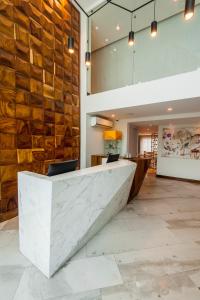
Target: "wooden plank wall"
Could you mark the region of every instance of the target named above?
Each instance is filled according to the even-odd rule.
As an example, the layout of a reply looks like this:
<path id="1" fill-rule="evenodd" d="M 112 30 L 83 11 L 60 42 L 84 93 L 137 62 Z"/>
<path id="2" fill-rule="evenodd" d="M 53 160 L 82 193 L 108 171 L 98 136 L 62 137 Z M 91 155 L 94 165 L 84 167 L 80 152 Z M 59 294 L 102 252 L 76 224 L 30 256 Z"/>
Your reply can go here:
<path id="1" fill-rule="evenodd" d="M 80 103 L 79 96 L 80 76 L 79 59 L 80 19 L 79 12 L 72 6 L 68 0 L 0 0 L 0 222 L 17 214 L 17 171 L 27 170 L 45 174 L 50 162 L 75 158 L 79 158 L 80 152 Z M 67 37 L 72 34 L 75 38 L 75 54 L 69 55 L 67 48 Z"/>

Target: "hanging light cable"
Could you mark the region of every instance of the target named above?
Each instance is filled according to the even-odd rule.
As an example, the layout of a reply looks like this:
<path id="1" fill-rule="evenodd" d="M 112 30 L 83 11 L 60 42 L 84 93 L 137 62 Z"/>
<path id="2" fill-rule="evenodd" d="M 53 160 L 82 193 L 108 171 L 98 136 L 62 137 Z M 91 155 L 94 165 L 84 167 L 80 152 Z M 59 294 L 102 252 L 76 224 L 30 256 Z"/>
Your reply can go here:
<path id="1" fill-rule="evenodd" d="M 185 5 L 185 12 L 184 14 L 185 20 L 189 20 L 194 16 L 195 4 L 195 0 L 186 0 Z"/>
<path id="2" fill-rule="evenodd" d="M 131 15 L 131 32 L 130 30 L 129 35 L 128 42 L 129 46 L 133 46 L 135 41 L 133 27 L 133 12 Z"/>
<path id="3" fill-rule="evenodd" d="M 89 18 L 88 16 L 87 29 L 87 52 L 85 54 L 85 63 L 88 68 L 91 64 L 91 52 L 89 50 Z"/>
<path id="4" fill-rule="evenodd" d="M 157 31 L 157 29 L 158 25 L 157 27 L 156 14 L 156 0 L 154 0 L 154 20 L 151 24 L 151 35 L 152 37 L 156 37 L 158 29 Z"/>

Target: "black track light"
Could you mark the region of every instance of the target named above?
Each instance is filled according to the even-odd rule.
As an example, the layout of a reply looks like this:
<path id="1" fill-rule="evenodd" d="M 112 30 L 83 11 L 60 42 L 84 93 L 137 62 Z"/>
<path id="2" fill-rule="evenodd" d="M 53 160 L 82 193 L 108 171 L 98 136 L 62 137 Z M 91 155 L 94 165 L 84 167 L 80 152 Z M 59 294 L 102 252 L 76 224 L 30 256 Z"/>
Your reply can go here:
<path id="1" fill-rule="evenodd" d="M 69 38 L 68 36 L 68 50 L 70 54 L 73 54 L 74 52 L 74 38 L 70 36 Z"/>
<path id="2" fill-rule="evenodd" d="M 195 0 L 186 0 L 185 5 L 185 12 L 184 14 L 185 20 L 189 20 L 194 16 L 195 4 Z"/>

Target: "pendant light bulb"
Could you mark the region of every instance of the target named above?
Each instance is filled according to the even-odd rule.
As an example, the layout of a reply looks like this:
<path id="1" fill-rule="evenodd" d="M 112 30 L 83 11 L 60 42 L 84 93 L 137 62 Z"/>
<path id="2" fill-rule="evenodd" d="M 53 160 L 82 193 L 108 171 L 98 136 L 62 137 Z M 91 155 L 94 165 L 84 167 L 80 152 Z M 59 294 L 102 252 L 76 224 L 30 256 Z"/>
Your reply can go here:
<path id="1" fill-rule="evenodd" d="M 91 66 L 91 54 L 88 50 L 85 54 L 85 64 L 87 67 Z"/>
<path id="2" fill-rule="evenodd" d="M 185 11 L 184 16 L 186 21 L 191 19 L 194 15 L 195 5 L 195 0 L 186 0 L 185 5 Z"/>
<path id="3" fill-rule="evenodd" d="M 156 37 L 157 33 L 157 21 L 153 21 L 151 24 L 151 35 L 152 37 Z"/>
<path id="4" fill-rule="evenodd" d="M 73 54 L 74 52 L 74 38 L 72 37 L 68 37 L 68 50 L 70 54 Z"/>
<path id="5" fill-rule="evenodd" d="M 133 46 L 135 41 L 134 36 L 134 32 L 132 31 L 129 32 L 129 37 L 128 42 L 129 46 Z"/>

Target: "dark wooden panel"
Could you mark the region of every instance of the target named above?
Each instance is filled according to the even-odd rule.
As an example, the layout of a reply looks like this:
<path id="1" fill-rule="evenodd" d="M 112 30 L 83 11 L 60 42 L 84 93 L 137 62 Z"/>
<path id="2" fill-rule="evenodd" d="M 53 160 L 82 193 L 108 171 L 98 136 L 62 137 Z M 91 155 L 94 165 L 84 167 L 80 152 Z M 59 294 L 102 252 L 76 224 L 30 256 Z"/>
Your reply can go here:
<path id="1" fill-rule="evenodd" d="M 14 22 L 5 16 L 1 14 L 0 15 L 0 30 L 1 34 L 5 34 L 7 36 L 11 38 L 14 38 Z"/>
<path id="2" fill-rule="evenodd" d="M 16 148 L 15 150 L 11 150 L 5 149 L 7 150 L 0 150 L 0 165 L 5 165 L 16 164 L 17 162 L 17 152 Z"/>
<path id="3" fill-rule="evenodd" d="M 6 88 L 11 89 L 15 88 L 15 70 L 12 69 L 5 66 L 0 65 L 0 88 L 3 87 L 1 88 Z"/>
<path id="4" fill-rule="evenodd" d="M 32 110 L 32 120 L 35 120 L 43 122 L 44 120 L 44 112 L 43 108 L 33 107 Z"/>
<path id="5" fill-rule="evenodd" d="M 11 2 L 5 0 L 1 0 L 0 5 L 0 13 L 5 16 L 9 18 L 10 19 L 14 18 L 13 17 L 13 6 Z"/>
<path id="6" fill-rule="evenodd" d="M 4 65 L 9 67 L 14 68 L 14 55 L 10 53 L 7 52 L 7 51 L 0 49 L 0 65 Z"/>
<path id="7" fill-rule="evenodd" d="M 42 29 L 41 25 L 34 20 L 35 19 L 30 18 L 30 31 L 31 35 L 35 36 L 37 39 L 41 40 L 42 36 Z"/>
<path id="8" fill-rule="evenodd" d="M 50 99 L 54 99 L 54 88 L 52 86 L 45 84 L 43 86 L 43 96 Z"/>
<path id="9" fill-rule="evenodd" d="M 35 79 L 40 81 L 41 83 L 43 80 L 43 72 L 42 68 L 38 67 L 34 65 L 31 65 L 30 70 L 30 76 Z"/>
<path id="10" fill-rule="evenodd" d="M 30 62 L 35 65 L 39 67 L 43 67 L 43 63 L 44 59 L 41 54 L 34 49 L 31 49 L 31 50 L 30 54 L 31 52 Z M 44 66 L 45 68 L 45 65 Z"/>
<path id="11" fill-rule="evenodd" d="M 16 119 L 6 118 L 1 117 L 0 120 L 0 132 L 7 133 L 15 134 L 16 132 Z"/>
<path id="12" fill-rule="evenodd" d="M 54 78 L 53 74 L 50 73 L 46 71 L 44 73 L 44 83 L 51 86 L 55 86 L 54 79 Z"/>
<path id="13" fill-rule="evenodd" d="M 15 52 L 15 39 L 14 41 L 13 37 L 9 37 L 9 36 L 4 34 L 0 32 L 0 48 L 8 52 L 9 53 L 10 53 L 14 54 Z"/>
<path id="14" fill-rule="evenodd" d="M 11 99 L 7 101 L 8 100 L 4 100 L 0 99 L 0 118 L 6 117 L 15 118 L 15 102 Z"/>
<path id="15" fill-rule="evenodd" d="M 35 94 L 36 93 L 31 93 L 30 96 L 30 105 L 33 106 L 39 107 L 43 107 L 43 100 L 44 102 L 43 96 Z"/>
<path id="16" fill-rule="evenodd" d="M 12 149 L 16 149 L 16 136 L 15 134 L 11 134 L 3 133 L 0 132 L 0 149 L 6 149 L 4 150 L 9 149 L 7 150 Z"/>
<path id="17" fill-rule="evenodd" d="M 34 135 L 44 135 L 44 123 L 40 121 L 34 121 L 36 120 L 30 122 L 31 128 L 31 134 Z"/>
<path id="18" fill-rule="evenodd" d="M 35 136 L 37 135 L 33 136 L 32 137 L 32 148 L 35 149 L 44 149 L 44 137 L 43 135 L 39 136 Z"/>
<path id="19" fill-rule="evenodd" d="M 23 75 L 27 77 L 30 75 L 30 63 L 24 60 L 19 57 L 16 57 L 15 62 L 15 68 L 17 72 L 22 74 Z"/>
<path id="20" fill-rule="evenodd" d="M 31 116 L 31 110 L 30 106 L 26 105 L 18 104 L 16 104 L 16 118 L 19 119 L 26 120 L 30 120 Z"/>
<path id="21" fill-rule="evenodd" d="M 36 80 L 32 78 L 31 77 L 30 84 L 30 89 L 31 93 L 36 93 L 34 94 L 41 95 L 42 97 L 43 91 L 43 85 L 41 81 Z"/>
<path id="22" fill-rule="evenodd" d="M 33 158 L 32 157 L 32 150 L 30 149 L 17 149 L 17 156 L 18 164 L 32 163 Z"/>
<path id="23" fill-rule="evenodd" d="M 29 91 L 30 89 L 30 81 L 29 77 L 25 76 L 24 75 L 20 73 L 16 73 L 16 88 L 24 89 L 25 90 Z"/>
<path id="24" fill-rule="evenodd" d="M 30 135 L 31 133 L 30 121 L 24 120 L 16 120 L 16 133 L 19 135 Z"/>
<path id="25" fill-rule="evenodd" d="M 17 24 L 21 24 L 20 25 L 28 30 L 29 30 L 30 24 L 30 22 L 28 16 L 23 12 L 18 8 L 20 7 L 14 7 L 14 20 Z M 21 5 L 20 8 L 22 7 Z"/>
<path id="26" fill-rule="evenodd" d="M 21 89 L 17 89 L 16 91 L 16 95 L 15 99 L 16 103 L 23 104 L 24 104 L 28 105 L 29 103 L 30 97 L 30 93 L 28 91 Z"/>
<path id="27" fill-rule="evenodd" d="M 17 135 L 17 149 L 30 149 L 32 146 L 32 139 L 31 135 L 26 134 L 20 135 L 21 134 Z"/>
<path id="28" fill-rule="evenodd" d="M 8 182 L 16 181 L 17 177 L 17 165 L 1 166 L 0 164 L 0 173 L 1 183 Z"/>
<path id="29" fill-rule="evenodd" d="M 29 34 L 28 30 L 27 30 L 18 24 L 16 24 L 15 27 L 15 32 L 16 40 L 28 47 L 29 47 Z"/>
<path id="30" fill-rule="evenodd" d="M 54 34 L 54 23 L 48 19 L 45 15 L 42 15 L 41 18 L 41 23 L 42 27 L 52 35 Z"/>
<path id="31" fill-rule="evenodd" d="M 79 95 L 79 14 L 76 9 L 72 9 L 72 4 L 67 0 L 0 0 L 0 7 L 0 210 L 1 220 L 15 216 L 17 212 L 17 171 L 27 170 L 46 174 L 49 163 L 66 159 L 79 158 L 80 137 L 79 122 L 79 108 L 80 104 Z M 69 55 L 67 48 L 67 38 L 71 33 L 75 38 L 75 52 L 73 56 Z"/>
<path id="32" fill-rule="evenodd" d="M 27 15 L 28 15 L 37 22 L 40 23 L 41 21 L 41 14 L 40 10 L 35 6 L 37 5 L 31 5 L 33 4 L 29 3 L 26 8 Z"/>

